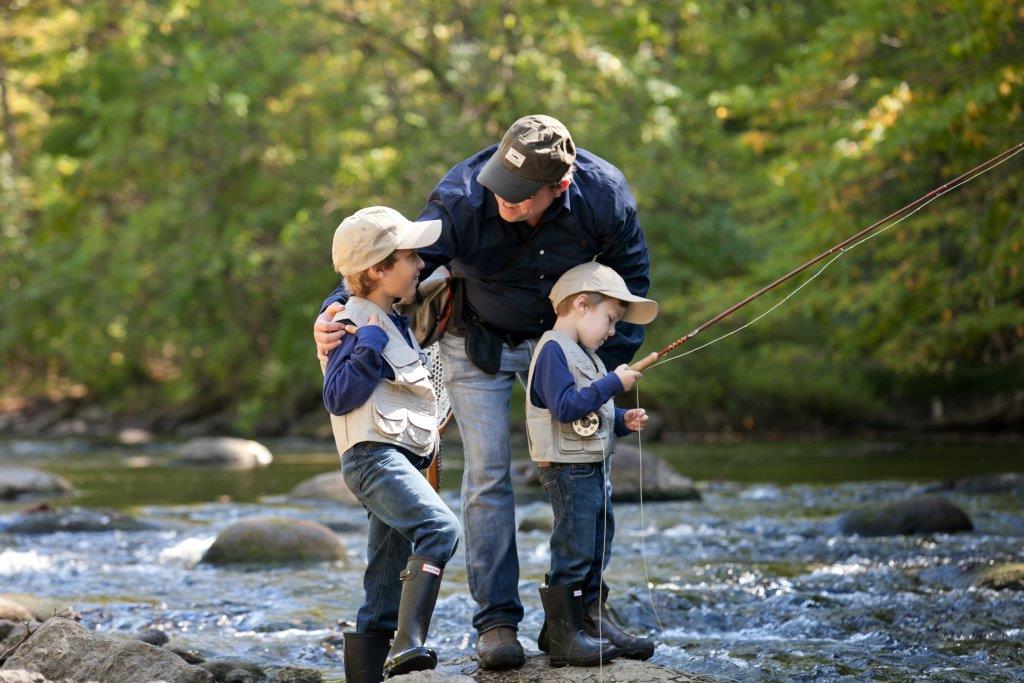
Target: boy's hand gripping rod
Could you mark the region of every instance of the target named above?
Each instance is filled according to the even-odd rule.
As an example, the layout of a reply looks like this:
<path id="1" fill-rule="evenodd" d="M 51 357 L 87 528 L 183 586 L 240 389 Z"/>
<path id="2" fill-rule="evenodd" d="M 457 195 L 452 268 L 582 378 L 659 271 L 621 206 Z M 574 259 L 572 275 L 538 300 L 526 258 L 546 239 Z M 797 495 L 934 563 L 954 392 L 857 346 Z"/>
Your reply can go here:
<path id="1" fill-rule="evenodd" d="M 926 203 L 943 195 L 996 166 L 1024 149 L 1024 141 L 1009 149 L 928 193 L 920 198 L 871 225 L 822 253 L 707 321 L 692 331 L 656 352 L 653 352 L 630 366 L 633 370 L 641 372 L 653 363 L 690 339 L 781 284 L 791 279 L 803 271 L 833 254 L 843 250 L 852 243 L 873 232 L 883 225 L 916 210 Z"/>

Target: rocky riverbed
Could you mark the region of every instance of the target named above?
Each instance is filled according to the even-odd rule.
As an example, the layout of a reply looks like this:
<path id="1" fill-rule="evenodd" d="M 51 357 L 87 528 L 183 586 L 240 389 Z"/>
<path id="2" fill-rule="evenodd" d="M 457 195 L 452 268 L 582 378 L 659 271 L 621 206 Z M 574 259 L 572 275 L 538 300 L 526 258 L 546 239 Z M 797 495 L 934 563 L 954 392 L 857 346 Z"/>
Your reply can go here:
<path id="1" fill-rule="evenodd" d="M 1024 489 L 1004 477 L 989 481 L 920 475 L 877 481 L 840 481 L 850 457 L 819 448 L 803 453 L 803 466 L 830 483 L 706 481 L 698 485 L 700 499 L 616 504 L 617 542 L 608 575 L 614 608 L 628 627 L 651 634 L 660 643 L 651 664 L 685 675 L 738 680 L 865 679 L 1017 680 L 1024 663 L 1024 595 L 1019 567 L 1024 561 Z M 284 666 L 304 668 L 329 681 L 342 677 L 339 634 L 359 604 L 365 535 L 364 512 L 329 495 L 307 497 L 310 486 L 288 495 L 302 480 L 334 470 L 328 453 L 274 448 L 274 462 L 247 470 L 218 471 L 171 467 L 175 448 L 165 444 L 151 449 L 51 449 L 51 455 L 0 450 L 0 466 L 34 467 L 60 475 L 77 491 L 77 498 L 46 498 L 55 510 L 23 511 L 40 501 L 24 497 L 0 505 L 0 579 L 5 593 L 36 598 L 35 620 L 70 605 L 80 616 L 80 625 L 90 636 L 132 638 L 149 629 L 165 633 L 173 647 L 204 659 L 242 661 L 276 677 Z M 219 565 L 201 560 L 232 525 L 261 518 L 320 524 L 311 539 L 331 530 L 332 559 L 291 565 L 268 562 Z M 432 640 L 449 667 L 446 676 L 476 675 L 465 658 L 473 653 L 472 611 L 461 552 L 451 564 L 432 627 Z M 523 488 L 517 516 L 524 521 L 518 538 L 522 570 L 520 592 L 527 608 L 520 639 L 531 650 L 542 619 L 536 588 L 547 566 L 546 506 L 532 489 Z M 920 494 L 934 508 L 936 497 L 956 508 L 970 523 L 970 529 L 943 504 L 938 511 L 957 524 L 947 530 L 898 528 L 881 536 L 843 526 L 858 512 L 896 503 L 901 511 Z M 725 474 L 754 453 L 723 450 L 719 461 Z M 50 529 L 19 527 L 39 513 L 54 523 Z M 444 498 L 457 509 L 458 496 L 449 488 Z M 169 503 L 163 495 L 206 502 Z M 458 476 L 457 458 L 451 459 L 448 479 Z M 140 504 L 124 504 L 125 487 Z M 92 529 L 100 531 L 73 530 L 68 519 Z M 915 517 L 882 515 L 899 523 Z M 163 480 L 165 492 L 149 483 Z M 833 477 L 820 476 L 831 464 Z"/>

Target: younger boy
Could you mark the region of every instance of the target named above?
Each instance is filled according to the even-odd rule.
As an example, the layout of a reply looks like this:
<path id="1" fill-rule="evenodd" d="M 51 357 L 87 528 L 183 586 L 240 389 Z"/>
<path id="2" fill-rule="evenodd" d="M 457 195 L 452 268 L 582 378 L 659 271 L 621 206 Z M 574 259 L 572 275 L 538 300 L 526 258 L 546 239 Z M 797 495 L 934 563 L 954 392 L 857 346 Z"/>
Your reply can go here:
<path id="1" fill-rule="evenodd" d="M 538 463 L 541 483 L 552 505 L 555 517 L 551 540 L 551 570 L 540 590 L 546 620 L 538 640 L 540 649 L 549 653 L 552 666 L 592 666 L 620 655 L 645 660 L 653 654 L 654 644 L 648 639 L 627 635 L 612 621 L 606 609 L 607 587 L 600 581 L 610 556 L 614 524 L 606 462 L 614 451 L 614 438 L 642 429 L 649 419 L 643 409 L 626 410 L 614 407 L 613 396 L 631 389 L 641 374 L 623 364 L 609 374 L 594 351 L 615 333 L 615 324 L 621 320 L 637 324 L 648 324 L 657 314 L 657 303 L 631 294 L 621 276 L 609 267 L 592 262 L 568 270 L 556 283 L 549 295 L 558 315 L 554 327 L 540 338 L 531 365 L 527 387 L 526 415 L 531 458 Z"/>
<path id="2" fill-rule="evenodd" d="M 441 221 L 411 222 L 389 207 L 369 207 L 345 219 L 335 232 L 332 251 L 335 269 L 342 274 L 351 293 L 343 314 L 350 333 L 330 355 L 325 368 L 323 400 L 330 413 L 345 482 L 369 513 L 368 564 L 363 581 L 365 600 L 358 612 L 355 631 L 344 633 L 344 663 L 348 682 L 377 683 L 385 677 L 436 668 L 436 653 L 424 645 L 445 566 L 455 552 L 461 530 L 457 518 L 419 472 L 428 466 L 437 448 L 437 401 L 420 348 L 410 332 L 408 318 L 393 312 L 394 301 L 414 294 L 423 263 L 415 250 L 435 243 L 441 231 Z"/>

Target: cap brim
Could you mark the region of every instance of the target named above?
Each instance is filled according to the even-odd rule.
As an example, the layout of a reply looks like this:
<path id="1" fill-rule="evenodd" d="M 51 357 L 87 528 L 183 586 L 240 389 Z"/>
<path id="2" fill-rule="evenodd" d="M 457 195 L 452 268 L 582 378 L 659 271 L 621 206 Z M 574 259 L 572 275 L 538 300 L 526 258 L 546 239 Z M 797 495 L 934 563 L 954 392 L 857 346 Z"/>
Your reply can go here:
<path id="1" fill-rule="evenodd" d="M 399 239 L 396 249 L 420 249 L 435 243 L 440 236 L 442 228 L 442 222 L 438 220 L 409 222 L 401 228 Z"/>
<path id="2" fill-rule="evenodd" d="M 512 204 L 518 203 L 525 200 L 534 194 L 547 183 L 542 180 L 531 180 L 514 174 L 505 168 L 495 153 L 485 164 L 478 176 L 478 182 L 499 197 Z"/>
<path id="3" fill-rule="evenodd" d="M 610 291 L 602 291 L 601 293 L 623 302 L 627 304 L 627 310 L 621 321 L 631 323 L 644 325 L 653 321 L 656 317 L 659 310 L 659 306 L 655 301 L 634 295 L 620 292 Z"/>

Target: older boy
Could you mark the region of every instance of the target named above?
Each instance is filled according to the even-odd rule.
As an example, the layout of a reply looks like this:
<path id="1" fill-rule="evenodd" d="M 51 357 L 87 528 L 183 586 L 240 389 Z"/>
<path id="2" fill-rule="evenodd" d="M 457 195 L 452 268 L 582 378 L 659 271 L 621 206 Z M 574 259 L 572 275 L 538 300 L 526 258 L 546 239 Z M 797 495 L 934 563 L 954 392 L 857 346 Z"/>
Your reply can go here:
<path id="1" fill-rule="evenodd" d="M 460 522 L 418 471 L 427 468 L 437 447 L 437 401 L 420 348 L 409 330 L 409 319 L 393 311 L 393 302 L 414 293 L 423 263 L 415 249 L 431 245 L 440 235 L 441 221 L 411 222 L 389 207 L 369 207 L 345 219 L 334 233 L 333 262 L 352 293 L 343 315 L 352 332 L 330 356 L 325 368 L 323 398 L 331 419 L 345 481 L 369 513 L 368 564 L 364 577 L 365 602 L 358 612 L 355 631 L 344 634 L 344 658 L 347 680 L 376 683 L 385 677 L 436 667 L 436 653 L 424 645 L 445 565 L 454 554 L 460 534 Z"/>

